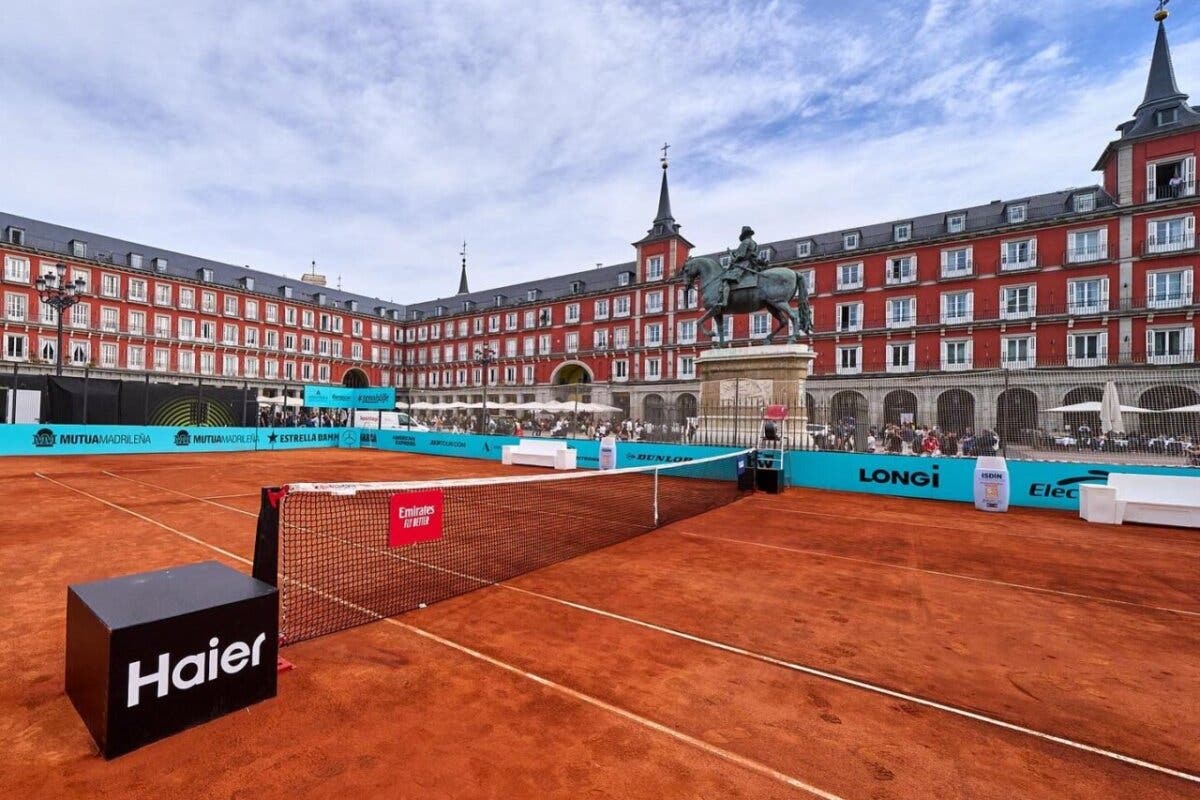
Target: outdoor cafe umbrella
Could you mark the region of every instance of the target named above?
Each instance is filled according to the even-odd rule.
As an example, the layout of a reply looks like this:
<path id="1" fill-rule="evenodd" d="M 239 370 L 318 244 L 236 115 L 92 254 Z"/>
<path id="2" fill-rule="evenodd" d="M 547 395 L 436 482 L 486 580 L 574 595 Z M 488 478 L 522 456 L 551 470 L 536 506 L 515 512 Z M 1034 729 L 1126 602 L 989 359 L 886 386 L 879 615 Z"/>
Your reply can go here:
<path id="1" fill-rule="evenodd" d="M 1051 413 L 1101 413 L 1103 404 L 1099 401 L 1086 401 L 1073 404 L 1056 407 L 1047 410 Z M 1119 410 L 1123 413 L 1146 413 L 1148 414 L 1161 413 L 1154 410 L 1135 406 L 1125 405 L 1121 405 Z"/>
<path id="2" fill-rule="evenodd" d="M 1192 405 L 1170 409 L 1162 413 L 1200 413 L 1200 404 L 1196 404 Z"/>
<path id="3" fill-rule="evenodd" d="M 1104 387 L 1102 398 L 1100 415 L 1102 432 L 1124 432 L 1124 427 L 1121 407 L 1116 386 L 1113 381 L 1107 381 Z"/>

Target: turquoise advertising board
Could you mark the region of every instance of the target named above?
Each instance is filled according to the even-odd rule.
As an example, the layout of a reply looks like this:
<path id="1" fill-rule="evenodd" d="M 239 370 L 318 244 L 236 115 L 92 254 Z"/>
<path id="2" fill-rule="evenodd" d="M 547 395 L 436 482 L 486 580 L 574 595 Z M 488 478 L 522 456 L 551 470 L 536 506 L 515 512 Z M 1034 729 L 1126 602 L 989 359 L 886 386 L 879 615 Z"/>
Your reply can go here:
<path id="1" fill-rule="evenodd" d="M 64 455 L 244 451 L 323 447 L 357 447 L 358 437 L 351 429 L 327 428 L 260 428 L 120 426 L 47 424 L 43 425 L 0 425 L 0 455 Z"/>
<path id="2" fill-rule="evenodd" d="M 396 402 L 394 388 L 387 387 L 359 388 L 313 385 L 305 385 L 304 390 L 304 403 L 306 407 L 315 408 L 394 410 Z"/>

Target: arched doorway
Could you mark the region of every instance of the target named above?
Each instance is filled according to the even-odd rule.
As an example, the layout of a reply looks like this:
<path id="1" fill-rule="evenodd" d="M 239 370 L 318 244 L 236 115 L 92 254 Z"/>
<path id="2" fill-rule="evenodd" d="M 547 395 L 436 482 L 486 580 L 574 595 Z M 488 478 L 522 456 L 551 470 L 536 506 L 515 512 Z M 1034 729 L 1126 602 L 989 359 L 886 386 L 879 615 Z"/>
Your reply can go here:
<path id="1" fill-rule="evenodd" d="M 829 423 L 836 424 L 843 421 L 852 424 L 860 422 L 866 422 L 868 411 L 868 403 L 864 395 L 856 391 L 845 390 L 837 393 L 831 398 L 829 410 Z"/>
<path id="2" fill-rule="evenodd" d="M 1035 441 L 1034 433 L 1037 427 L 1038 403 L 1037 396 L 1030 390 L 1022 388 L 1012 388 L 1002 391 L 997 400 L 996 432 L 1004 442 L 1017 441 Z"/>
<path id="3" fill-rule="evenodd" d="M 815 412 L 816 410 L 814 397 L 811 393 L 805 392 L 805 409 L 807 422 L 815 422 Z"/>
<path id="4" fill-rule="evenodd" d="M 1144 434 L 1179 439 L 1186 434 L 1194 441 L 1200 440 L 1200 412 L 1176 412 L 1178 413 L 1138 414 L 1139 432 Z M 1200 406 L 1200 393 L 1188 387 L 1177 385 L 1165 385 L 1150 388 L 1141 394 L 1137 403 L 1140 407 L 1155 411 L 1163 411 L 1171 409 Z"/>
<path id="5" fill-rule="evenodd" d="M 343 376 L 342 381 L 342 386 L 350 388 L 368 388 L 370 384 L 367 374 L 360 368 L 355 367 L 347 370 Z"/>
<path id="6" fill-rule="evenodd" d="M 643 400 L 643 421 L 653 423 L 656 428 L 662 425 L 666 419 L 663 396 L 656 394 L 648 394 Z"/>
<path id="7" fill-rule="evenodd" d="M 685 393 L 678 396 L 675 405 L 675 422 L 684 426 L 689 418 L 693 418 L 697 416 L 697 400 L 695 395 Z"/>
<path id="8" fill-rule="evenodd" d="M 905 422 L 917 423 L 917 399 L 914 393 L 907 390 L 898 389 L 890 392 L 884 397 L 884 424 L 901 424 Z"/>
<path id="9" fill-rule="evenodd" d="M 937 425 L 943 432 L 961 434 L 969 428 L 973 429 L 975 425 L 975 397 L 969 392 L 962 389 L 952 389 L 939 394 L 937 401 Z"/>
<path id="10" fill-rule="evenodd" d="M 1100 413 L 1096 412 L 1064 412 L 1062 416 L 1065 430 L 1073 432 L 1085 425 L 1092 432 L 1097 434 L 1101 432 L 1101 427 Z M 1066 406 L 1087 402 L 1098 402 L 1102 400 L 1103 390 L 1099 387 L 1088 386 L 1072 389 L 1064 395 L 1062 405 Z"/>
<path id="11" fill-rule="evenodd" d="M 590 385 L 593 380 L 593 376 L 589 368 L 580 361 L 569 361 L 560 365 L 551 376 L 551 383 L 558 387 L 567 387 L 556 390 L 555 394 L 560 399 L 567 402 L 575 401 L 582 402 L 590 402 Z"/>

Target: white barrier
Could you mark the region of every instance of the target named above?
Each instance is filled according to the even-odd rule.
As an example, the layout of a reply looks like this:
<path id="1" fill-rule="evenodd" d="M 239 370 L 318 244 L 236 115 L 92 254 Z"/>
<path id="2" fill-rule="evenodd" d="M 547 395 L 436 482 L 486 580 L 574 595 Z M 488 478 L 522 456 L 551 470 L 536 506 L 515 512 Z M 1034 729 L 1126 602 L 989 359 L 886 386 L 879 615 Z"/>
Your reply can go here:
<path id="1" fill-rule="evenodd" d="M 503 445 L 502 450 L 502 463 L 551 467 L 555 469 L 572 470 L 576 468 L 576 452 L 561 441 L 553 440 L 521 439 L 517 445 Z"/>
<path id="2" fill-rule="evenodd" d="M 1200 528 L 1200 478 L 1120 473 L 1109 473 L 1107 485 L 1081 484 L 1080 489 L 1080 517 L 1088 521 L 1103 524 L 1121 524 L 1125 522 Z"/>

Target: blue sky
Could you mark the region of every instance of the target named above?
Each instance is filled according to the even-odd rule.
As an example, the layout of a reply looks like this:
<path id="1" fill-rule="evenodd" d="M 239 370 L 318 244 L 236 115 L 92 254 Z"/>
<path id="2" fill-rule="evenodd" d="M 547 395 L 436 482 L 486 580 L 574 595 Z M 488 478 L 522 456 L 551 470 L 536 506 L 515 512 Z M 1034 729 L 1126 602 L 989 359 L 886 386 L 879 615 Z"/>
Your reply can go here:
<path id="1" fill-rule="evenodd" d="M 1017 4 L 995 0 L 899 2 L 455 2 L 59 3 L 9 4 L 0 19 L 10 34 L 0 59 L 0 91 L 8 111 L 0 141 L 6 164 L 5 211 L 296 277 L 311 261 L 348 290 L 408 303 L 452 294 L 457 285 L 458 249 L 468 239 L 471 286 L 476 289 L 629 260 L 655 212 L 659 176 L 657 147 L 670 141 L 673 211 L 701 252 L 722 249 L 749 223 L 763 242 L 1091 183 L 1094 159 L 1141 99 L 1154 36 L 1153 1 L 1111 0 Z M 1200 94 L 1200 6 L 1176 0 L 1168 24 L 1179 84 Z"/>

